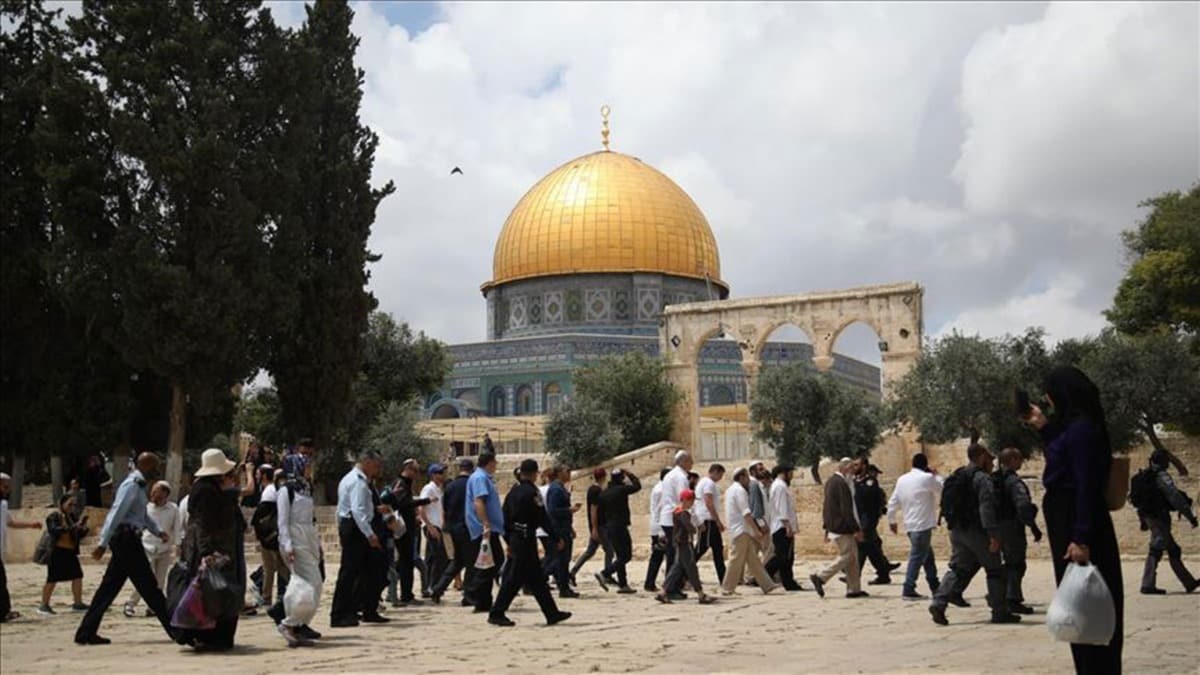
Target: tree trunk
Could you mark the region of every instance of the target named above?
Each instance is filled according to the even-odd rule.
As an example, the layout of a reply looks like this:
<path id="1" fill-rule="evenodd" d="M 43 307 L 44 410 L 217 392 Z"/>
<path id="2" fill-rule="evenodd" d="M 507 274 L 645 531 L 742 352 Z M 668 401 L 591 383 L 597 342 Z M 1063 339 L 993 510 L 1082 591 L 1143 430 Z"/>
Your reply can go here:
<path id="1" fill-rule="evenodd" d="M 819 473 L 819 460 L 811 466 L 811 474 L 816 484 L 820 485 L 822 484 L 822 480 Z"/>
<path id="2" fill-rule="evenodd" d="M 181 385 L 177 383 L 172 383 L 172 400 L 169 421 L 169 431 L 167 449 L 167 460 L 165 478 L 176 490 L 182 485 L 183 463 L 183 456 L 186 439 L 186 395 Z"/>
<path id="3" fill-rule="evenodd" d="M 113 449 L 113 463 L 112 480 L 114 488 L 114 499 L 116 489 L 124 480 L 128 472 L 130 450 L 128 440 L 122 440 L 122 442 Z"/>
<path id="4" fill-rule="evenodd" d="M 56 453 L 50 456 L 50 466 L 53 506 L 57 507 L 64 490 L 63 464 L 61 455 Z"/>
<path id="5" fill-rule="evenodd" d="M 14 509 L 20 509 L 23 505 L 23 487 L 25 479 L 26 456 L 21 452 L 14 452 L 13 456 L 9 500 L 10 507 Z"/>
<path id="6" fill-rule="evenodd" d="M 1178 457 L 1167 448 L 1163 444 L 1154 431 L 1154 425 L 1147 422 L 1141 425 L 1152 445 L 1156 450 L 1160 450 L 1165 453 L 1169 461 L 1175 468 L 1179 475 L 1185 477 L 1189 475 L 1187 468 Z"/>

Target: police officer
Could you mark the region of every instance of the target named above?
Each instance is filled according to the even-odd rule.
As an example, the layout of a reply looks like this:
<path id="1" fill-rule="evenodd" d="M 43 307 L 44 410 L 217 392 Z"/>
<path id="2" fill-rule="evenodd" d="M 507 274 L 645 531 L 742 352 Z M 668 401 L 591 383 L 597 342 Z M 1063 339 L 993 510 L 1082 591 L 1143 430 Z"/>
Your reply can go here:
<path id="1" fill-rule="evenodd" d="M 991 623 L 1017 623 L 1021 617 L 1009 611 L 1005 599 L 1005 578 L 1000 556 L 1001 546 L 999 535 L 994 484 L 991 475 L 994 458 L 988 449 L 976 441 L 968 447 L 969 464 L 955 472 L 948 480 L 942 496 L 943 509 L 949 504 L 971 504 L 973 513 L 954 514 L 954 519 L 950 523 L 951 558 L 949 568 L 934 594 L 929 610 L 934 622 L 940 625 L 947 625 L 946 610 L 951 595 L 962 590 L 960 581 L 970 577 L 981 567 L 985 569 L 987 584 L 987 600 L 992 612 Z M 969 498 L 960 500 L 960 495 Z"/>
<path id="2" fill-rule="evenodd" d="M 538 474 L 538 463 L 531 459 L 522 460 L 519 469 L 519 481 L 506 496 L 503 507 L 509 550 L 509 561 L 505 568 L 500 589 L 489 613 L 488 623 L 505 628 L 516 624 L 504 614 L 522 587 L 528 588 L 533 594 L 550 626 L 570 618 L 571 613 L 559 610 L 551 594 L 538 557 L 538 544 L 536 532 L 540 526 L 554 538 L 553 529 L 540 492 L 533 482 Z M 565 541 L 559 538 L 557 546 L 565 546 Z"/>
<path id="3" fill-rule="evenodd" d="M 876 465 L 869 464 L 866 469 L 857 479 L 854 492 L 854 499 L 864 538 L 858 544 L 859 563 L 864 567 L 868 559 L 876 571 L 876 578 L 868 582 L 871 585 L 890 585 L 890 573 L 899 567 L 900 563 L 890 563 L 882 549 L 882 541 L 878 533 L 878 526 L 881 516 L 886 514 L 887 495 L 879 484 L 878 478 L 881 471 Z"/>
<path id="4" fill-rule="evenodd" d="M 1181 549 L 1171 533 L 1170 511 L 1175 510 L 1187 518 L 1193 528 L 1197 527 L 1197 518 L 1192 512 L 1190 500 L 1175 485 L 1167 471 L 1169 457 L 1163 450 L 1155 450 L 1150 457 L 1149 470 L 1154 473 L 1154 485 L 1157 489 L 1159 498 L 1152 501 L 1148 508 L 1139 508 L 1138 513 L 1143 529 L 1152 532 L 1140 590 L 1142 594 L 1165 594 L 1164 590 L 1156 587 L 1156 570 L 1164 552 L 1168 554 L 1171 567 L 1188 593 L 1194 592 L 1200 585 L 1183 563 Z"/>
<path id="5" fill-rule="evenodd" d="M 1006 586 L 1006 598 L 1009 611 L 1019 614 L 1032 614 L 1034 610 L 1023 602 L 1022 582 L 1026 569 L 1027 540 L 1024 532 L 1027 526 L 1033 534 L 1034 541 L 1039 542 L 1043 536 L 1036 523 L 1037 507 L 1032 503 L 1027 486 L 1017 473 L 1023 464 L 1023 457 L 1018 449 L 1007 448 L 1000 453 L 1001 468 L 996 475 L 999 489 L 997 512 Z"/>

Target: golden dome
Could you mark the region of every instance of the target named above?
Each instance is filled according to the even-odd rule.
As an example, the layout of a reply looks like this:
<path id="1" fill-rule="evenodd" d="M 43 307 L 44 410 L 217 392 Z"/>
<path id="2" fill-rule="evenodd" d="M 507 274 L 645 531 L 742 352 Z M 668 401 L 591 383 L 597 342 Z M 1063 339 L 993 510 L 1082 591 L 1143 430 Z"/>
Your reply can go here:
<path id="1" fill-rule="evenodd" d="M 610 151 L 601 151 L 570 160 L 544 177 L 521 198 L 507 219 L 495 247 L 493 278 L 483 289 L 518 279 L 565 274 L 617 272 L 647 272 L 710 280 L 726 296 L 728 287 L 720 280 L 719 256 L 714 236 L 704 215 L 686 192 L 661 172 L 633 157 Z"/>

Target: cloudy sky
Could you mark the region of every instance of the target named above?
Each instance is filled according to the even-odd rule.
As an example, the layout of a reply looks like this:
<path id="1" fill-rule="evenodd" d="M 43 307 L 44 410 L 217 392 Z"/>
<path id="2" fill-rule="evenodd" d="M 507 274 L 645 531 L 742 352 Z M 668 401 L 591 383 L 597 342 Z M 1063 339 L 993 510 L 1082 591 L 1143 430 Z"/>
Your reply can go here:
<path id="1" fill-rule="evenodd" d="M 668 174 L 693 196 L 712 224 L 720 249 L 723 275 L 735 296 L 782 294 L 906 280 L 924 284 L 927 334 L 956 329 L 993 336 L 1040 324 L 1056 339 L 1096 332 L 1125 266 L 1118 233 L 1139 220 L 1138 201 L 1163 191 L 1186 188 L 1200 176 L 1200 5 L 1189 3 L 745 4 L 359 3 L 354 28 L 362 40 L 357 59 L 367 77 L 363 117 L 381 138 L 374 180 L 395 182 L 397 190 L 380 208 L 370 247 L 384 257 L 373 266 L 371 285 L 383 309 L 448 342 L 481 340 L 485 329 L 484 302 L 477 288 L 490 278 L 493 245 L 510 208 L 538 178 L 568 159 L 600 148 L 598 108 L 611 104 L 613 149 L 637 156 Z M 878 362 L 872 333 L 864 328 L 847 333 L 838 349 Z M 272 3 L 279 21 L 294 26 L 304 19 L 301 3 Z"/>

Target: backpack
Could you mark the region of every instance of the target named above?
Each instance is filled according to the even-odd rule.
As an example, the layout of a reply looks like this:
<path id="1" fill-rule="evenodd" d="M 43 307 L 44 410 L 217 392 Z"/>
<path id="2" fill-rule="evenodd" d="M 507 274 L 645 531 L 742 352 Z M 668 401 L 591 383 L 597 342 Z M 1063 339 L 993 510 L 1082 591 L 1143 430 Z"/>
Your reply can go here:
<path id="1" fill-rule="evenodd" d="M 1158 487 L 1155 470 L 1148 468 L 1141 468 L 1133 477 L 1130 482 L 1129 502 L 1140 512 L 1156 515 L 1170 510 Z"/>
<path id="2" fill-rule="evenodd" d="M 1018 516 L 1015 503 L 1011 498 L 1010 494 L 1005 485 L 1005 472 L 1002 470 L 992 474 L 993 485 L 995 494 L 997 517 L 998 521 L 1006 521 L 1016 519 Z"/>
<path id="3" fill-rule="evenodd" d="M 278 536 L 277 507 L 275 502 L 268 501 L 259 503 L 251 518 L 251 523 L 254 530 L 256 539 L 265 550 L 277 551 L 279 546 Z"/>
<path id="4" fill-rule="evenodd" d="M 944 481 L 941 502 L 941 516 L 945 521 L 950 529 L 968 528 L 980 525 L 978 497 L 973 482 L 973 467 L 963 467 L 956 470 Z"/>

